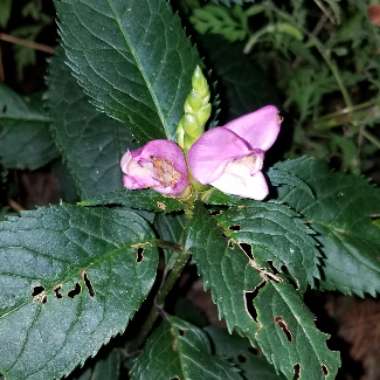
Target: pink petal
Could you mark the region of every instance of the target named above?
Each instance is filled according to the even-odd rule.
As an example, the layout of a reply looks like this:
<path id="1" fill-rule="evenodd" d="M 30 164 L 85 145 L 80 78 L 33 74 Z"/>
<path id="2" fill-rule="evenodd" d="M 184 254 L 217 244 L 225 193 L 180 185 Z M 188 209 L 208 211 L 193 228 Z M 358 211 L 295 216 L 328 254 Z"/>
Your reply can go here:
<path id="1" fill-rule="evenodd" d="M 188 154 L 188 161 L 191 172 L 196 180 L 203 184 L 208 184 L 215 180 L 221 176 L 227 164 L 231 161 L 245 156 L 251 152 L 251 151 L 245 141 L 232 132 L 222 127 L 218 127 L 210 130 L 202 135 L 191 147 Z"/>
<path id="2" fill-rule="evenodd" d="M 121 168 L 124 174 L 123 179 L 124 186 L 130 189 L 135 189 L 152 188 L 161 193 L 169 195 L 178 195 L 182 193 L 188 185 L 188 178 L 186 162 L 183 152 L 174 142 L 166 140 L 154 140 L 135 150 L 126 152 L 121 159 Z M 161 180 L 160 175 L 168 177 L 171 182 L 173 173 L 174 183 L 164 185 Z"/>
<path id="3" fill-rule="evenodd" d="M 256 111 L 240 117 L 226 124 L 224 127 L 234 132 L 246 141 L 247 141 L 252 148 L 260 149 L 266 151 L 273 145 L 279 133 L 281 124 L 281 120 L 278 109 L 272 105 L 268 105 Z"/>
<path id="4" fill-rule="evenodd" d="M 264 176 L 261 171 L 251 176 L 248 172 L 240 171 L 234 172 L 226 171 L 215 181 L 210 184 L 225 193 L 226 193 L 252 199 L 259 200 L 263 200 L 269 193 L 268 185 Z"/>

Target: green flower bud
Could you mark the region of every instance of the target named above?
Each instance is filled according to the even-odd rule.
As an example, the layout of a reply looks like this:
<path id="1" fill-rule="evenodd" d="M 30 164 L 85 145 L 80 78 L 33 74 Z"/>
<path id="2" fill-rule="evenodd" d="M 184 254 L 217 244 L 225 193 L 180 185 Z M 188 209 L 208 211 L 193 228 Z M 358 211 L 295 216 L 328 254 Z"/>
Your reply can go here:
<path id="1" fill-rule="evenodd" d="M 192 89 L 185 102 L 184 107 L 184 114 L 179 123 L 177 129 L 177 143 L 186 151 L 190 148 L 193 143 L 201 136 L 204 131 L 204 128 L 211 114 L 210 93 L 208 83 L 199 66 L 197 66 L 193 74 L 192 81 Z"/>

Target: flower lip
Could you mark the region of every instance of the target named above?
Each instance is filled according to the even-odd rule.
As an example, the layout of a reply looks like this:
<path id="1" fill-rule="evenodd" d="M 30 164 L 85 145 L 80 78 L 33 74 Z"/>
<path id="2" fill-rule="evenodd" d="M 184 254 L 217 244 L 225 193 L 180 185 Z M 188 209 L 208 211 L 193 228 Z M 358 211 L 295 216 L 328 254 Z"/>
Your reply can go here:
<path id="1" fill-rule="evenodd" d="M 179 195 L 185 190 L 188 185 L 188 179 L 186 162 L 182 151 L 174 142 L 166 140 L 152 140 L 142 147 L 132 151 L 127 151 L 121 159 L 121 168 L 124 174 L 123 179 L 124 186 L 131 190 L 136 189 L 151 188 L 161 193 L 175 196 Z"/>

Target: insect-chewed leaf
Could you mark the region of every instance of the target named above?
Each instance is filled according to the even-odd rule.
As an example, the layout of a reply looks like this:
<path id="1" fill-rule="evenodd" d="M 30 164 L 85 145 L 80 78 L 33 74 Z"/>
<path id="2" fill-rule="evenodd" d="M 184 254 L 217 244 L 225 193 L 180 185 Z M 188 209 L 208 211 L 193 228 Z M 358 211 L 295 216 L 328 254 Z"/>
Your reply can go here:
<path id="1" fill-rule="evenodd" d="M 260 265 L 267 266 L 269 261 L 280 272 L 286 268 L 300 288 L 304 290 L 308 284 L 314 285 L 315 279 L 320 277 L 317 266 L 320 254 L 316 247 L 316 242 L 311 235 L 312 232 L 298 215 L 288 207 L 274 202 L 261 202 L 247 201 L 239 207 L 231 208 L 217 217 L 218 223 L 224 227 L 226 235 L 238 243 L 250 245 L 253 256 Z"/>
<path id="2" fill-rule="evenodd" d="M 13 217 L 0 224 L 0 371 L 8 380 L 49 380 L 59 378 L 71 372 L 78 364 L 82 364 L 90 356 L 94 356 L 102 345 L 106 343 L 115 335 L 124 331 L 129 321 L 146 297 L 155 279 L 158 259 L 157 253 L 149 242 L 154 235 L 142 217 L 127 209 L 92 209 L 63 205 L 58 207 L 45 208 L 23 213 L 21 217 Z"/>
<path id="3" fill-rule="evenodd" d="M 168 1 L 154 0 L 55 0 L 60 21 L 60 30 L 70 65 L 76 77 L 99 109 L 124 123 L 141 143 L 158 138 L 167 138 L 175 140 L 175 131 L 183 112 L 183 104 L 191 88 L 192 75 L 196 66 L 201 63 L 197 53 L 186 37 L 178 17 L 172 13 Z"/>
<path id="4" fill-rule="evenodd" d="M 237 380 L 241 379 L 237 369 L 230 363 L 212 354 L 210 344 L 204 332 L 200 329 L 176 317 L 168 317 L 152 335 L 147 342 L 143 352 L 136 360 L 135 364 L 131 372 L 132 376 L 132 380 L 138 380 L 153 379 L 158 380 L 179 379 L 184 380 L 207 379 L 216 379 Z"/>
<path id="5" fill-rule="evenodd" d="M 380 235 L 377 228 L 371 221 L 371 215 L 376 215 L 380 213 L 380 190 L 367 182 L 364 178 L 338 173 L 331 173 L 328 167 L 324 162 L 311 158 L 305 157 L 287 161 L 275 165 L 275 171 L 286 177 L 297 177 L 307 186 L 300 186 L 290 180 L 280 181 L 278 190 L 280 202 L 287 204 L 303 216 L 317 233 L 316 238 L 320 242 L 326 257 L 324 261 L 324 277 L 320 284 L 322 288 L 330 290 L 338 290 L 346 294 L 356 294 L 362 297 L 366 291 L 372 295 L 380 292 L 380 263 L 379 259 L 380 245 Z"/>
<path id="6" fill-rule="evenodd" d="M 267 359 L 289 379 L 297 378 L 301 380 L 331 380 L 335 378 L 339 364 L 339 354 L 328 350 L 326 343 L 328 337 L 315 327 L 314 318 L 308 309 L 304 305 L 298 293 L 284 278 L 261 267 L 254 257 L 250 257 L 239 246 L 230 244 L 224 237 L 222 231 L 203 208 L 197 207 L 194 211 L 193 219 L 189 230 L 185 249 L 190 250 L 201 275 L 205 287 L 211 291 L 212 297 L 218 308 L 220 316 L 225 319 L 229 330 L 235 330 L 240 334 L 248 338 L 252 344 L 257 344 Z"/>

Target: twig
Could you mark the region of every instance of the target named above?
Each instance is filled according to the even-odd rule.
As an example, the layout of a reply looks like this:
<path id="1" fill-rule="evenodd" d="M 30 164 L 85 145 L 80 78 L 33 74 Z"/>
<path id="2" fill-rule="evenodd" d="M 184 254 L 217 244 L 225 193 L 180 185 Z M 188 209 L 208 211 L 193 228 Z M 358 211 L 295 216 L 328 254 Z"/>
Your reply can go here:
<path id="1" fill-rule="evenodd" d="M 51 47 L 43 44 L 13 36 L 8 34 L 2 33 L 0 33 L 0 40 L 10 43 L 23 46 L 27 48 L 33 49 L 39 51 L 49 54 L 54 54 L 54 49 Z"/>
<path id="2" fill-rule="evenodd" d="M 17 202 L 12 199 L 9 199 L 8 203 L 9 207 L 18 212 L 24 211 L 25 209 Z"/>

